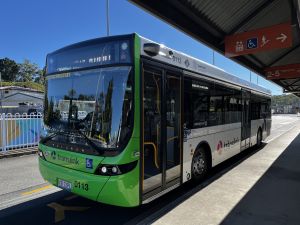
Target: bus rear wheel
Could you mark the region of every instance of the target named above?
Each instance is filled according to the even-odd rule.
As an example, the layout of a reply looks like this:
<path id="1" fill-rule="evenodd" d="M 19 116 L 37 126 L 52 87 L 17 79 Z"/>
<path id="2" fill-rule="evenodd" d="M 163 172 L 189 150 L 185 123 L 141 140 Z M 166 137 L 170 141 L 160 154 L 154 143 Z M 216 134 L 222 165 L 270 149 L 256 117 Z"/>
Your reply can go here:
<path id="1" fill-rule="evenodd" d="M 198 182 L 202 180 L 206 175 L 208 171 L 208 164 L 207 155 L 204 149 L 205 148 L 200 148 L 195 151 L 192 161 L 192 179 L 194 182 Z"/>
<path id="2" fill-rule="evenodd" d="M 257 135 L 257 147 L 260 147 L 262 144 L 262 133 L 261 129 L 259 129 Z"/>

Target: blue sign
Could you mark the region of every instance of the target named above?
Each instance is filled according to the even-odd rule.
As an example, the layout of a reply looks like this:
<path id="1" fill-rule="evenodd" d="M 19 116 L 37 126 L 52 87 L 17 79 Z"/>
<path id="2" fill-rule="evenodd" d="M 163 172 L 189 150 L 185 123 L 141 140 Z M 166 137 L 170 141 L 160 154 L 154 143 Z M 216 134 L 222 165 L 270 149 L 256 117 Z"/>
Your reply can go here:
<path id="1" fill-rule="evenodd" d="M 247 49 L 254 49 L 258 47 L 258 39 L 256 38 L 251 38 L 247 40 Z"/>
<path id="2" fill-rule="evenodd" d="M 93 169 L 93 159 L 86 158 L 86 168 L 89 169 Z"/>

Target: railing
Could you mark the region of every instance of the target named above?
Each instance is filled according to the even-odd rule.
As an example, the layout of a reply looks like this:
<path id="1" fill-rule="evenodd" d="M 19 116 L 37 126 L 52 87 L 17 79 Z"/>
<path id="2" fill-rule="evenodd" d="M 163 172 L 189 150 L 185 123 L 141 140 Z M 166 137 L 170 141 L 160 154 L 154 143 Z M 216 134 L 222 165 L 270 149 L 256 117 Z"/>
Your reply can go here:
<path id="1" fill-rule="evenodd" d="M 11 149 L 24 148 L 30 147 L 38 145 L 39 140 L 43 121 L 42 118 L 42 114 L 20 114 L 0 114 L 0 151 L 6 151 Z"/>

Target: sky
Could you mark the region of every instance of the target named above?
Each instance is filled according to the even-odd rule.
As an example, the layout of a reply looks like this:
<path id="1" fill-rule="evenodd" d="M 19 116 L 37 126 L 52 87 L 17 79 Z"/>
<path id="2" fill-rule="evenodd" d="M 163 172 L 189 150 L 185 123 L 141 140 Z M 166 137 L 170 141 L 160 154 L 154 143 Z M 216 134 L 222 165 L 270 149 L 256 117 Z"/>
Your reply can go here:
<path id="1" fill-rule="evenodd" d="M 31 62 L 36 63 L 42 68 L 45 64 L 45 58 L 47 54 L 64 46 L 78 42 L 99 37 L 106 36 L 106 0 L 43 0 L 10 0 L 1 2 L 1 8 L 0 19 L 1 23 L 0 34 L 0 58 L 8 57 L 19 63 L 28 58 Z M 147 38 L 192 56 L 211 64 L 213 60 L 212 50 L 173 27 L 125 0 L 110 0 L 110 35 L 126 34 L 135 32 Z M 246 80 L 250 81 L 250 71 L 227 58 L 215 52 L 215 65 L 234 75 Z M 271 90 L 273 95 L 277 95 L 282 94 L 282 88 L 252 72 L 251 81 Z"/>

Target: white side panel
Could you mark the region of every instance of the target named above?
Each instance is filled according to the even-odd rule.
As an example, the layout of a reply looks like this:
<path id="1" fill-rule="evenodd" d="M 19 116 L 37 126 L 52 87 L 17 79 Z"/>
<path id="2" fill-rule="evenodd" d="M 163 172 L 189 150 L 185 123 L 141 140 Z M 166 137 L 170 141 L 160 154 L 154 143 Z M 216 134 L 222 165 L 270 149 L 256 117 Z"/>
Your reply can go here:
<path id="1" fill-rule="evenodd" d="M 241 125 L 241 123 L 236 123 L 232 124 L 229 124 L 217 126 L 209 127 L 202 128 L 185 131 L 185 140 L 183 144 L 183 183 L 191 178 L 191 165 L 194 152 L 199 144 L 202 142 L 206 142 L 210 146 L 212 158 L 212 167 L 235 155 L 240 152 Z"/>
<path id="2" fill-rule="evenodd" d="M 159 54 L 151 57 L 153 59 L 175 66 L 182 68 L 185 70 L 191 71 L 202 74 L 214 79 L 224 81 L 237 86 L 242 87 L 248 88 L 254 90 L 255 90 L 259 93 L 267 96 L 271 96 L 271 91 L 266 89 L 263 87 L 247 81 L 233 75 L 215 66 L 185 54 L 181 52 L 177 51 L 155 42 L 140 36 L 141 40 L 141 55 L 145 56 L 150 57 L 147 53 L 144 52 L 144 44 L 149 43 L 154 43 L 160 45 Z"/>

